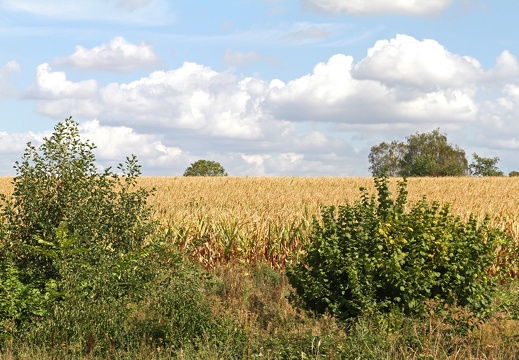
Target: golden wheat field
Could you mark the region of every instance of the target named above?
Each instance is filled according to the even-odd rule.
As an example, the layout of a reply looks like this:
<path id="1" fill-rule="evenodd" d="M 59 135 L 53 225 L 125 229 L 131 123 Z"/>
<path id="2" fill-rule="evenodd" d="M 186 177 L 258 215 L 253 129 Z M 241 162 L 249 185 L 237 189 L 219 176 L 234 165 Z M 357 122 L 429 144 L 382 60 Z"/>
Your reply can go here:
<path id="1" fill-rule="evenodd" d="M 201 178 L 193 177 L 144 177 L 139 179 L 139 184 L 144 187 L 157 189 L 149 201 L 154 209 L 154 215 L 162 225 L 162 237 L 189 253 L 208 268 L 231 261 L 241 261 L 249 263 L 263 261 L 281 269 L 289 259 L 301 251 L 301 244 L 307 239 L 313 215 L 319 215 L 319 205 L 337 205 L 358 200 L 360 195 L 359 187 L 367 187 L 370 193 L 374 192 L 373 178 L 241 177 Z M 472 213 L 481 219 L 488 213 L 491 219 L 491 225 L 502 229 L 519 240 L 519 178 L 465 178 L 408 178 L 409 203 L 420 200 L 424 194 L 430 201 L 449 202 L 453 212 L 465 219 Z M 8 194 L 12 191 L 11 178 L 0 178 L 0 193 Z M 397 179 L 391 179 L 391 186 L 395 194 Z"/>

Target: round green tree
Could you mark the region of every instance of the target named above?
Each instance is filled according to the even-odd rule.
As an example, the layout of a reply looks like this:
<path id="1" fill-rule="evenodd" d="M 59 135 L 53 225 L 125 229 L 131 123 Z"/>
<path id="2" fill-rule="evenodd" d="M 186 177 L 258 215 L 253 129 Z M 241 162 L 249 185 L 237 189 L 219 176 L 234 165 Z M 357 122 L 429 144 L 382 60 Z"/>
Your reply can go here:
<path id="1" fill-rule="evenodd" d="M 383 175 L 412 177 L 421 176 L 466 176 L 469 170 L 468 164 L 464 151 L 457 146 L 448 143 L 446 135 L 440 133 L 438 128 L 428 133 L 418 133 L 408 136 L 405 142 L 400 142 L 394 141 L 390 143 L 382 143 L 372 147 L 368 159 L 370 163 L 369 169 L 375 177 Z"/>
<path id="2" fill-rule="evenodd" d="M 475 153 L 473 153 L 473 162 L 469 166 L 470 172 L 472 176 L 482 177 L 491 176 L 504 176 L 504 173 L 498 168 L 497 164 L 500 160 L 499 157 L 487 158 L 479 156 Z"/>
<path id="3" fill-rule="evenodd" d="M 226 176 L 228 175 L 225 170 L 220 163 L 214 161 L 204 160 L 199 160 L 190 165 L 184 172 L 183 176 Z"/>

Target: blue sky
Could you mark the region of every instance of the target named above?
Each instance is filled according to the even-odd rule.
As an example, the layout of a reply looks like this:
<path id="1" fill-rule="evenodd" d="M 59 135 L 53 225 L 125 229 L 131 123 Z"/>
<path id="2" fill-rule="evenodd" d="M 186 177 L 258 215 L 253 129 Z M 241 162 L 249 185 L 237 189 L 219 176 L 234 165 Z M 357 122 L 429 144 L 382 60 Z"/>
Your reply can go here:
<path id="1" fill-rule="evenodd" d="M 131 154 L 138 155 L 145 175 L 181 175 L 189 164 L 201 158 L 220 162 L 231 176 L 368 176 L 368 155 L 371 147 L 383 141 L 402 140 L 411 134 L 440 128 L 450 142 L 465 150 L 470 163 L 472 153 L 501 159 L 499 166 L 506 173 L 518 169 L 519 141 L 519 2 L 480 0 L 265 0 L 178 1 L 154 0 L 0 0 L 0 175 L 14 175 L 12 164 L 21 157 L 28 140 L 38 145 L 57 123 L 70 115 L 80 123 L 82 137 L 96 143 L 99 167 L 115 165 Z"/>

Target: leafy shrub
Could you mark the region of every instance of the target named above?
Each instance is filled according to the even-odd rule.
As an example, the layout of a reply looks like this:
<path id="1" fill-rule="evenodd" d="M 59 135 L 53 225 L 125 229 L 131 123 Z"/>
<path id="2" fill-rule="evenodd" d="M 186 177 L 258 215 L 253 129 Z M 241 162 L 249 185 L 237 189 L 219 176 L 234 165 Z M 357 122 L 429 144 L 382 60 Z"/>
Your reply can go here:
<path id="1" fill-rule="evenodd" d="M 160 237 L 146 201 L 151 192 L 135 186 L 140 170 L 136 157 L 128 158 L 125 166 L 119 165 L 120 175 L 108 169 L 99 172 L 95 166 L 94 145 L 80 140 L 77 124 L 70 118 L 56 125 L 52 135 L 37 149 L 29 143 L 22 161 L 15 165 L 14 191 L 12 197 L 3 196 L 2 221 L 0 231 L 0 343 L 14 339 L 41 347 L 49 346 L 60 357 L 88 353 L 106 356 L 148 347 L 166 347 L 173 351 L 188 343 L 194 346 L 202 339 L 227 335 L 232 327 L 216 320 L 210 306 L 211 285 L 204 272 L 189 264 L 175 251 L 167 247 Z"/>
<path id="2" fill-rule="evenodd" d="M 118 165 L 123 177 L 108 169 L 100 173 L 95 166 L 94 145 L 88 142 L 81 142 L 77 123 L 69 118 L 55 126 L 54 132 L 38 149 L 29 142 L 21 162 L 16 162 L 15 167 L 17 174 L 13 179 L 14 190 L 11 198 L 2 196 L 2 243 L 0 247 L 0 259 L 9 276 L 0 280 L 3 289 L 12 288 L 0 294 L 0 299 L 12 299 L 10 311 L 1 315 L 22 323 L 29 318 L 42 317 L 52 304 L 51 298 L 61 299 L 68 290 L 64 288 L 62 280 L 67 278 L 67 271 L 81 273 L 81 268 L 98 267 L 109 259 L 122 260 L 124 256 L 140 250 L 146 239 L 154 230 L 154 224 L 150 217 L 150 210 L 146 204 L 150 191 L 135 188 L 137 178 L 141 172 L 136 157 L 128 158 L 126 166 Z M 18 293 L 13 292 L 15 285 L 18 289 Z M 46 302 L 47 306 L 35 306 Z M 39 293 L 41 299 L 35 299 Z"/>
<path id="3" fill-rule="evenodd" d="M 78 125 L 70 118 L 61 123 L 57 124 L 51 137 L 44 139 L 44 143 L 37 149 L 29 142 L 21 163 L 17 161 L 15 167 L 17 174 L 13 179 L 14 189 L 12 200 L 4 198 L 3 216 L 9 249 L 20 269 L 24 269 L 28 277 L 56 278 L 56 274 L 52 259 L 38 251 L 34 251 L 34 246 L 42 246 L 52 248 L 56 245 L 57 230 L 61 223 L 65 221 L 68 232 L 79 235 L 72 249 L 89 249 L 82 255 L 91 261 L 95 261 L 96 250 L 110 249 L 114 254 L 138 248 L 152 231 L 153 226 L 146 203 L 149 192 L 141 188 L 134 190 L 137 178 L 140 174 L 140 167 L 135 156 L 127 159 L 126 166 L 119 165 L 122 178 L 109 168 L 99 174 L 95 164 L 94 145 L 88 142 L 80 142 Z"/>
<path id="4" fill-rule="evenodd" d="M 480 225 L 473 215 L 466 223 L 451 214 L 448 205 L 440 206 L 438 202 L 428 203 L 425 197 L 407 210 L 406 180 L 398 183 L 399 190 L 397 198 L 392 200 L 386 175 L 375 179 L 375 183 L 378 194 L 377 201 L 363 188 L 360 202 L 335 207 L 322 206 L 322 224 L 314 217 L 313 234 L 305 249 L 306 253 L 301 260 L 287 269 L 288 278 L 306 307 L 319 313 L 329 312 L 342 319 L 354 318 L 367 313 L 398 311 L 412 315 L 424 314 L 426 310 L 425 300 L 431 299 L 441 305 L 454 305 L 466 308 L 474 315 L 483 316 L 488 309 L 494 294 L 498 273 L 490 275 L 488 271 L 498 255 L 494 248 L 499 245 L 513 247 L 512 240 L 499 231 L 489 228 L 488 215 Z"/>
<path id="5" fill-rule="evenodd" d="M 59 282 L 60 296 L 43 318 L 21 336 L 24 341 L 39 347 L 49 346 L 59 354 L 77 355 L 85 353 L 104 357 L 124 353 L 131 353 L 138 349 L 163 347 L 171 350 L 178 349 L 187 344 L 193 345 L 218 331 L 219 325 L 212 315 L 209 297 L 211 284 L 206 280 L 205 275 L 194 266 L 186 263 L 178 253 L 169 250 L 161 244 L 152 244 L 140 250 L 127 253 L 115 259 L 103 258 L 96 266 L 71 259 L 57 261 L 62 277 Z"/>

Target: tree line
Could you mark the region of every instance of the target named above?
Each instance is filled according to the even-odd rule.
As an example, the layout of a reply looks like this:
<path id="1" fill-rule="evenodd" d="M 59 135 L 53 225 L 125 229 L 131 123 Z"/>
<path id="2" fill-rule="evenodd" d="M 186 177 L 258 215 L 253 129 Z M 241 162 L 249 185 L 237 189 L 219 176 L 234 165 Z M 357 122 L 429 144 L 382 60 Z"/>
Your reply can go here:
<path id="1" fill-rule="evenodd" d="M 498 168 L 499 157 L 488 158 L 472 153 L 473 161 L 469 164 L 464 150 L 455 145 L 448 143 L 446 135 L 437 128 L 428 133 L 418 133 L 408 136 L 405 141 L 393 141 L 389 143 L 383 142 L 371 148 L 368 158 L 370 164 L 369 169 L 373 176 L 377 177 L 385 174 L 389 176 L 416 177 L 427 176 L 504 176 L 503 172 Z M 518 172 L 512 171 L 509 176 L 519 176 Z"/>

